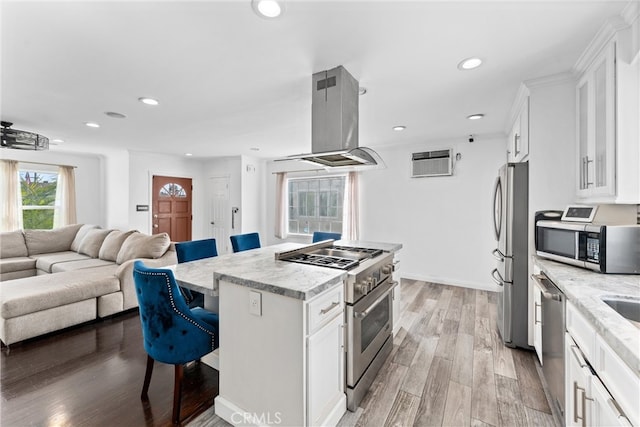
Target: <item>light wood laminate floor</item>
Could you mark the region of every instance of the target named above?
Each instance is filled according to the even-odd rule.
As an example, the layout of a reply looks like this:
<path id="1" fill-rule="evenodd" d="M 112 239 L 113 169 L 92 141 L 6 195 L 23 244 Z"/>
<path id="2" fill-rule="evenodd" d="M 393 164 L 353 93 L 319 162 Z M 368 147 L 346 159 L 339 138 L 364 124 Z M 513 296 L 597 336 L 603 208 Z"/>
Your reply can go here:
<path id="1" fill-rule="evenodd" d="M 392 352 L 357 411 L 346 413 L 338 424 L 343 427 L 356 426 L 556 426 L 541 382 L 534 352 L 505 347 L 502 343 L 496 327 L 496 294 L 491 292 L 403 279 L 401 286 L 401 314 Z M 214 414 L 214 408 L 210 408 L 187 426 L 192 427 L 229 426 L 226 422 Z"/>

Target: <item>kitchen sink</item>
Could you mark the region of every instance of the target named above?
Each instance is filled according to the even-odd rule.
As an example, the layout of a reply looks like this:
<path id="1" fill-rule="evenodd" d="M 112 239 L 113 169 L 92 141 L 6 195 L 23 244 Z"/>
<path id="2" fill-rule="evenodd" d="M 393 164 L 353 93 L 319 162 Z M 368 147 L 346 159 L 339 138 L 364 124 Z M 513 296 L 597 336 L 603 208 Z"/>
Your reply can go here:
<path id="1" fill-rule="evenodd" d="M 640 299 L 634 298 L 610 297 L 603 297 L 600 299 L 618 313 L 637 327 L 640 328 Z"/>

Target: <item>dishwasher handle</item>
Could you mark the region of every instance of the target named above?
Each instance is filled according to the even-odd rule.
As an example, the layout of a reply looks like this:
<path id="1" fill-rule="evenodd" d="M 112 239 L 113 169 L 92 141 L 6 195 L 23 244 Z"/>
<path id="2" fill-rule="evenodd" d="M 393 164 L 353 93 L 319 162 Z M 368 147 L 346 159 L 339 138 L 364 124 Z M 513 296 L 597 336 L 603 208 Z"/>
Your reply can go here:
<path id="1" fill-rule="evenodd" d="M 549 299 L 557 301 L 562 301 L 563 297 L 563 293 L 558 289 L 553 284 L 547 276 L 543 274 L 532 274 L 531 277 L 535 282 L 539 284 L 542 296 L 546 299 Z M 546 282 L 550 282 L 548 286 Z"/>

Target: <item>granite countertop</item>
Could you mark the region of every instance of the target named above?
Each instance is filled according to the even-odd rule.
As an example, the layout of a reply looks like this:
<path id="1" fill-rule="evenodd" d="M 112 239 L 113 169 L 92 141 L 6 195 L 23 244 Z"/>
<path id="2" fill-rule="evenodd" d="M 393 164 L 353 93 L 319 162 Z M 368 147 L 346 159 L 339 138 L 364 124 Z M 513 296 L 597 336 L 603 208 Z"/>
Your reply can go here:
<path id="1" fill-rule="evenodd" d="M 613 296 L 625 298 L 640 299 L 640 275 L 622 275 L 604 274 L 567 265 L 538 257 L 534 257 L 534 263 L 563 291 L 567 298 L 594 327 L 596 331 L 618 355 L 636 374 L 640 375 L 640 329 L 635 326 L 602 301 L 600 297 Z"/>
<path id="2" fill-rule="evenodd" d="M 275 253 L 299 248 L 307 245 L 295 243 L 284 243 L 276 245 L 179 264 L 170 267 L 173 271 L 179 285 L 213 296 L 218 295 L 218 282 L 222 280 L 260 290 L 303 300 L 307 300 L 338 284 L 342 284 L 348 272 L 342 270 L 313 266 L 291 262 L 275 260 Z M 362 246 L 391 251 L 398 251 L 403 245 L 395 244 L 342 240 L 337 244 L 345 246 Z"/>

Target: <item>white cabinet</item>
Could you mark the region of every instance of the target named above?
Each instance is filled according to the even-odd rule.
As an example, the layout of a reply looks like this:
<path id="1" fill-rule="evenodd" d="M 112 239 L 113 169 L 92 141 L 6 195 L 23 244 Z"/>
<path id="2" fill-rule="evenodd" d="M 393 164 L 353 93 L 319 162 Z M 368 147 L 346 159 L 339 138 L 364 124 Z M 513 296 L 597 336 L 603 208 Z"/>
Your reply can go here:
<path id="1" fill-rule="evenodd" d="M 307 388 L 308 425 L 322 425 L 344 395 L 344 362 L 345 358 L 344 345 L 344 321 L 341 311 L 340 315 L 336 315 L 329 323 L 307 339 L 308 347 Z"/>
<path id="2" fill-rule="evenodd" d="M 568 332 L 565 337 L 566 377 L 566 386 L 565 425 L 570 426 L 630 426 L 631 424 L 614 399 L 597 376 L 593 372 L 580 349 Z"/>
<path id="3" fill-rule="evenodd" d="M 234 425 L 260 425 L 271 424 L 305 426 L 319 425 L 326 426 L 336 425 L 346 410 L 345 380 L 344 319 L 344 286 L 340 283 L 307 301 L 265 291 L 256 291 L 249 287 L 224 280 L 219 280 L 221 326 L 220 330 L 219 393 L 215 400 L 215 414 Z M 253 314 L 249 304 L 251 292 L 260 292 L 260 314 Z"/>
<path id="4" fill-rule="evenodd" d="M 565 336 L 565 423 L 569 426 L 577 425 L 584 426 L 621 426 L 636 425 L 640 420 L 640 377 L 631 370 L 613 351 L 572 303 L 566 302 L 566 320 L 567 332 Z"/>
<path id="5" fill-rule="evenodd" d="M 539 361 L 543 365 L 542 352 L 542 293 L 540 288 L 534 280 L 533 293 L 533 305 L 532 309 L 534 314 L 533 339 L 533 344 Z"/>
<path id="6" fill-rule="evenodd" d="M 615 43 L 610 43 L 600 53 L 578 82 L 576 94 L 577 116 L 578 166 L 577 171 L 578 197 L 585 198 L 615 195 L 615 148 L 616 144 L 615 123 Z"/>
<path id="7" fill-rule="evenodd" d="M 521 162 L 525 160 L 529 153 L 529 96 L 527 91 L 521 87 L 521 91 L 515 103 L 516 111 L 511 130 L 508 136 L 508 162 Z"/>
<path id="8" fill-rule="evenodd" d="M 635 53 L 632 40 L 633 32 L 630 28 L 614 33 L 608 41 L 582 57 L 576 68 L 581 72 L 576 89 L 576 140 L 577 146 L 576 183 L 578 199 L 586 203 L 615 203 L 636 204 L 640 202 L 640 150 L 638 142 L 640 135 L 640 98 L 638 94 L 640 82 L 640 53 Z"/>

